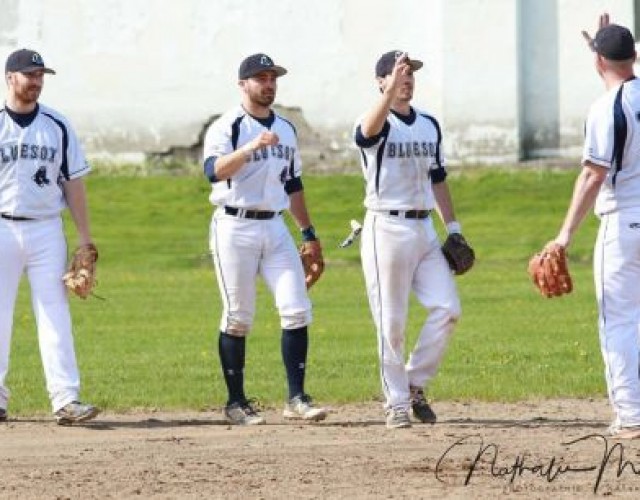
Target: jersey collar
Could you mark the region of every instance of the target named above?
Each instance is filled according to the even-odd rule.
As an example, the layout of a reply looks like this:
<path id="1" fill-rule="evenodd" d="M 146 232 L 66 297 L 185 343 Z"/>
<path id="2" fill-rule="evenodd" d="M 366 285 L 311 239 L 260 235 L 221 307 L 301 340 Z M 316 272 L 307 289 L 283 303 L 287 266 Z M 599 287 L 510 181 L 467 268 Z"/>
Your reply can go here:
<path id="1" fill-rule="evenodd" d="M 392 109 L 391 112 L 401 121 L 407 125 L 412 125 L 415 121 L 416 117 L 416 113 L 412 106 L 411 108 L 410 106 L 410 111 L 408 115 L 404 115 L 397 112 Z"/>
<path id="2" fill-rule="evenodd" d="M 18 113 L 12 110 L 5 105 L 4 108 L 7 113 L 12 119 L 12 120 L 22 128 L 26 128 L 34 121 L 36 117 L 39 112 L 39 105 L 40 104 L 36 103 L 35 109 L 28 113 Z"/>

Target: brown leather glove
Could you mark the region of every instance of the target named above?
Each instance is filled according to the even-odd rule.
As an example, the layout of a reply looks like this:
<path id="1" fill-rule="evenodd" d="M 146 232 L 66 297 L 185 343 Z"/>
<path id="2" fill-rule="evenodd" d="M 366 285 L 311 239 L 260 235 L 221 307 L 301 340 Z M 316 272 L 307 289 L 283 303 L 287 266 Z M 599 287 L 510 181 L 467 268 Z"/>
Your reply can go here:
<path id="1" fill-rule="evenodd" d="M 68 271 L 63 277 L 63 281 L 68 290 L 74 293 L 80 298 L 85 299 L 90 295 L 96 283 L 95 274 L 96 276 L 96 264 L 98 257 L 98 252 L 95 244 L 89 243 L 76 248 L 70 260 Z"/>
<path id="2" fill-rule="evenodd" d="M 321 276 L 324 270 L 324 261 L 319 240 L 303 242 L 299 248 L 299 252 L 304 270 L 306 286 L 308 290 Z"/>
<path id="3" fill-rule="evenodd" d="M 538 289 L 542 295 L 548 298 L 570 293 L 573 289 L 571 277 L 569 273 L 567 257 L 565 249 L 557 243 L 551 242 L 545 246 L 541 252 L 537 253 L 530 259 L 528 267 L 528 272 L 534 284 Z"/>

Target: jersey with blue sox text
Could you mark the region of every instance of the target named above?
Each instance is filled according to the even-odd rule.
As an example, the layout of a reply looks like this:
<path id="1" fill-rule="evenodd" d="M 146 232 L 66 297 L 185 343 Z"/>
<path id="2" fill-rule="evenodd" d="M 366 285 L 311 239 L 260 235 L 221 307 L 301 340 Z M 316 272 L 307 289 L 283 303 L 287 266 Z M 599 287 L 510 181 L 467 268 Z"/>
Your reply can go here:
<path id="1" fill-rule="evenodd" d="M 362 170 L 366 181 L 366 193 L 364 204 L 370 210 L 393 210 L 433 209 L 435 201 L 430 184 L 444 181 L 446 177 L 444 158 L 441 145 L 442 137 L 438 122 L 432 116 L 411 108 L 409 115 L 403 116 L 391 110 L 380 133 L 373 137 L 365 138 L 361 130 L 362 117 L 356 122 L 355 133 L 355 142 L 360 149 Z"/>
<path id="2" fill-rule="evenodd" d="M 90 168 L 86 161 L 83 151 L 72 128 L 64 117 L 51 108 L 38 104 L 33 113 L 28 115 L 17 115 L 6 108 L 0 109 L 0 212 L 15 216 L 36 219 L 44 219 L 58 216 L 66 205 L 62 188 L 62 183 L 82 176 L 89 172 Z M 25 117 L 28 123 L 22 122 Z"/>
<path id="3" fill-rule="evenodd" d="M 596 199 L 595 212 L 600 215 L 623 209 L 640 210 L 640 79 L 632 79 L 615 88 L 610 90 L 592 104 L 586 124 L 583 160 L 608 169 L 607 177 Z"/>
<path id="4" fill-rule="evenodd" d="M 205 173 L 212 183 L 212 190 L 209 200 L 215 205 L 257 210 L 280 211 L 289 207 L 289 194 L 302 189 L 301 178 L 301 164 L 295 128 L 289 121 L 272 112 L 268 119 L 259 119 L 247 113 L 241 105 L 220 116 L 207 130 L 204 143 Z M 215 162 L 218 157 L 231 153 L 240 148 L 268 129 L 279 136 L 278 144 L 262 148 L 253 152 L 242 167 L 230 179 L 220 180 L 215 179 Z"/>

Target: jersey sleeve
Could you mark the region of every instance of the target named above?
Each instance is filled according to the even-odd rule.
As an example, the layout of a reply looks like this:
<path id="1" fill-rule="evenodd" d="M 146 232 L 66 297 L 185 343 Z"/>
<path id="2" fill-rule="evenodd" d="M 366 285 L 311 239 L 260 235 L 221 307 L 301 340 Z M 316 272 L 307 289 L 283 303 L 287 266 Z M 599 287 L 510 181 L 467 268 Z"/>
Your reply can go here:
<path id="1" fill-rule="evenodd" d="M 367 149 L 377 145 L 382 138 L 388 135 L 390 127 L 389 121 L 385 121 L 382 130 L 377 134 L 371 137 L 365 137 L 362 131 L 361 125 L 361 121 L 358 121 L 354 128 L 354 141 L 357 146 L 363 149 Z"/>
<path id="2" fill-rule="evenodd" d="M 585 126 L 585 139 L 582 158 L 582 164 L 588 162 L 606 168 L 611 168 L 612 164 L 615 132 L 614 114 L 610 106 L 607 106 L 605 101 L 602 100 L 595 103 L 590 110 Z"/>
<path id="3" fill-rule="evenodd" d="M 233 147 L 231 143 L 231 127 L 226 125 L 226 120 L 218 119 L 209 128 L 205 136 L 203 151 L 203 156 L 204 162 L 210 158 L 216 158 L 233 152 Z"/>
<path id="4" fill-rule="evenodd" d="M 84 150 L 76 135 L 75 131 L 69 126 L 69 143 L 68 150 L 69 172 L 69 178 L 74 179 L 85 175 L 89 173 L 91 169 L 85 155 Z"/>
<path id="5" fill-rule="evenodd" d="M 447 175 L 445 159 L 442 143 L 442 130 L 438 121 L 433 117 L 429 115 L 424 115 L 432 124 L 436 132 L 435 154 L 434 155 L 430 171 L 430 175 L 432 183 L 435 184 L 446 181 Z"/>

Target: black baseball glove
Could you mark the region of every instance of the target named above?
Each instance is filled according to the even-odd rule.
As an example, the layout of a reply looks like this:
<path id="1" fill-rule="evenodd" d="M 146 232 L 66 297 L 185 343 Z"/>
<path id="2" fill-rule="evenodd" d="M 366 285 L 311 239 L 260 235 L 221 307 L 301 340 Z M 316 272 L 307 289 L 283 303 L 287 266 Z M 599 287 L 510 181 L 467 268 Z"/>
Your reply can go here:
<path id="1" fill-rule="evenodd" d="M 462 235 L 458 233 L 451 233 L 447 238 L 442 246 L 442 251 L 452 271 L 457 275 L 465 274 L 473 265 L 475 260 L 475 253 L 473 249 L 466 241 Z"/>

